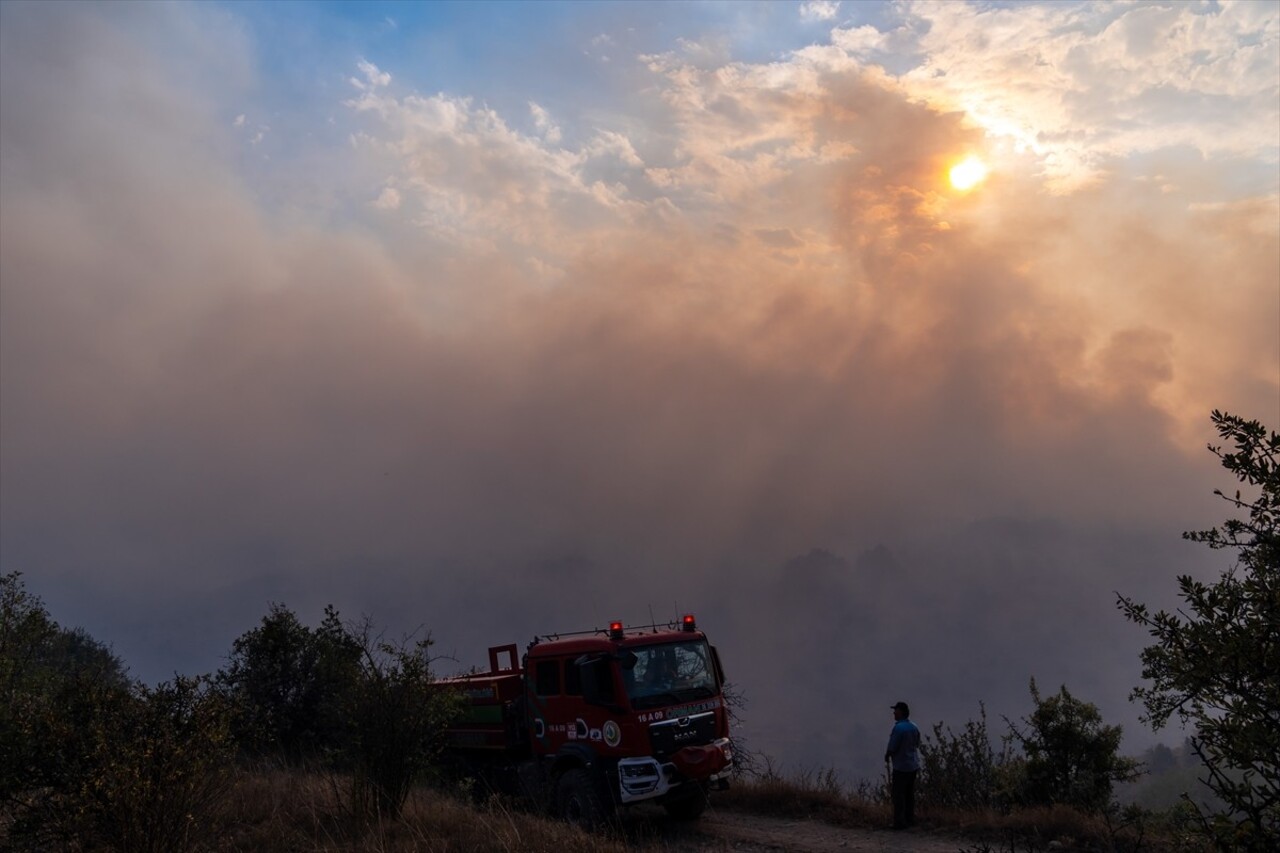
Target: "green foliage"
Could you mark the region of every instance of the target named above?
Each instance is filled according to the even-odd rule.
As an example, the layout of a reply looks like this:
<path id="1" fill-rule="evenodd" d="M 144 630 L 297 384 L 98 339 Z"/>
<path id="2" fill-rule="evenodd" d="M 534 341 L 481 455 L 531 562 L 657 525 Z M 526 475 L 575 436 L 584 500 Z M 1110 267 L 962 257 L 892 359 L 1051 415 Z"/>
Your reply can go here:
<path id="1" fill-rule="evenodd" d="M 178 678 L 151 688 L 139 685 L 129 692 L 107 687 L 84 695 L 75 710 L 77 731 L 62 734 L 77 749 L 75 773 L 69 776 L 52 803 L 60 815 L 49 822 L 83 846 L 159 853 L 194 849 L 213 835 L 235 752 L 229 729 L 230 712 L 222 696 L 209 688 L 207 679 Z"/>
<path id="2" fill-rule="evenodd" d="M 17 573 L 0 577 L 0 778 L 0 797 L 12 847 L 30 849 L 112 849 L 146 851 L 180 851 L 192 849 L 215 820 L 232 754 L 226 705 L 204 680 L 180 678 L 152 689 L 128 681 L 118 658 L 82 631 L 62 629 L 51 619 L 38 598 L 26 592 Z"/>
<path id="3" fill-rule="evenodd" d="M 277 755 L 291 762 L 314 761 L 351 773 L 351 809 L 359 817 L 397 817 L 412 786 L 423 779 L 439 759 L 445 725 L 460 709 L 461 696 L 433 687 L 429 638 L 416 643 L 395 645 L 382 641 L 368 620 L 356 625 L 345 625 L 331 606 L 317 629 L 306 628 L 285 606 L 274 603 L 260 625 L 235 640 L 229 664 L 217 677 L 236 711 L 234 733 L 242 748 L 253 755 Z"/>
<path id="4" fill-rule="evenodd" d="M 1131 780 L 1138 775 L 1138 762 L 1118 755 L 1122 732 L 1121 727 L 1104 725 L 1097 707 L 1073 697 L 1064 685 L 1056 695 L 1043 699 L 1033 678 L 1029 687 L 1035 706 L 1031 715 L 1023 721 L 1026 727 L 1022 730 L 1010 723 L 1012 739 L 1020 746 L 1025 756 L 1022 780 L 1016 794 L 1023 805 L 1065 804 L 1090 812 L 1100 812 L 1109 805 L 1114 782 Z"/>
<path id="5" fill-rule="evenodd" d="M 127 690 L 129 686 L 122 663 L 109 650 L 80 629 L 63 629 L 51 618 L 40 599 L 26 590 L 19 572 L 0 575 L 0 801 L 10 813 L 25 812 L 32 791 L 57 787 L 64 780 L 74 757 L 57 748 L 80 696 L 107 690 Z"/>
<path id="6" fill-rule="evenodd" d="M 1215 583 L 1202 583 L 1186 575 L 1176 578 L 1184 605 L 1175 613 L 1151 613 L 1146 606 L 1119 595 L 1118 605 L 1127 618 L 1147 629 L 1155 642 L 1142 652 L 1143 676 L 1151 685 L 1137 687 L 1131 697 L 1144 703 L 1146 720 L 1157 730 L 1174 717 L 1195 729 L 1192 745 L 1208 774 L 1202 781 L 1227 805 L 1222 811 L 1203 814 L 1202 828 L 1221 849 L 1280 849 L 1280 677 L 1280 536 L 1280 435 L 1257 422 L 1214 411 L 1211 418 L 1221 439 L 1234 445 L 1230 452 L 1212 444 L 1209 448 L 1242 485 L 1258 491 L 1256 497 L 1214 491 L 1237 510 L 1247 511 L 1248 519 L 1233 518 L 1210 530 L 1184 533 L 1184 538 L 1234 553 L 1236 562 Z"/>
<path id="7" fill-rule="evenodd" d="M 51 680 L 40 664 L 44 651 L 55 639 L 58 629 L 38 599 L 26 591 L 17 572 L 0 576 L 0 801 L 9 806 L 30 785 L 38 784 L 35 774 L 42 745 L 30 735 L 34 716 L 49 703 L 53 687 Z"/>
<path id="8" fill-rule="evenodd" d="M 1118 756 L 1121 728 L 1103 725 L 1096 707 L 1073 698 L 1064 685 L 1057 695 L 1042 699 L 1033 679 L 1030 690 L 1036 707 L 1021 729 L 1006 719 L 1011 732 L 1003 737 L 1004 748 L 997 753 L 988 731 L 985 706 L 978 720 L 969 720 L 958 733 L 939 722 L 934 726 L 932 737 L 925 736 L 921 749 L 922 771 L 919 791 L 922 804 L 968 811 L 989 809 L 1007 813 L 1013 807 L 1065 805 L 1095 814 L 1110 806 L 1113 783 L 1136 777 L 1138 762 Z"/>
<path id="9" fill-rule="evenodd" d="M 321 625 L 315 629 L 306 628 L 285 606 L 273 603 L 259 626 L 235 640 L 227 667 L 217 675 L 218 682 L 230 694 L 236 707 L 235 734 L 242 748 L 254 755 L 276 754 L 293 763 L 316 758 L 339 748 L 345 735 L 344 706 L 357 679 L 361 650 L 355 638 L 345 629 L 333 607 L 327 607 Z"/>
<path id="10" fill-rule="evenodd" d="M 961 809 L 991 808 L 998 805 L 998 773 L 1000 765 L 988 734 L 985 706 L 980 705 L 980 719 L 967 721 L 961 732 L 957 733 L 939 721 L 933 728 L 932 738 L 926 734 L 920 749 L 922 767 L 919 789 L 922 804 Z"/>
<path id="11" fill-rule="evenodd" d="M 20 573 L 14 572 L 0 576 L 0 692 L 0 696 L 10 698 L 35 676 L 57 635 L 58 628 L 44 608 L 40 600 L 26 591 Z"/>
<path id="12" fill-rule="evenodd" d="M 366 817 L 398 817 L 412 787 L 434 768 L 445 743 L 444 730 L 462 709 L 463 697 L 456 691 L 436 689 L 431 669 L 430 637 L 411 643 L 391 644 L 374 635 L 368 620 L 349 635 L 361 649 L 359 676 L 346 707 L 350 728 L 345 753 L 353 772 L 352 807 L 357 814 Z"/>

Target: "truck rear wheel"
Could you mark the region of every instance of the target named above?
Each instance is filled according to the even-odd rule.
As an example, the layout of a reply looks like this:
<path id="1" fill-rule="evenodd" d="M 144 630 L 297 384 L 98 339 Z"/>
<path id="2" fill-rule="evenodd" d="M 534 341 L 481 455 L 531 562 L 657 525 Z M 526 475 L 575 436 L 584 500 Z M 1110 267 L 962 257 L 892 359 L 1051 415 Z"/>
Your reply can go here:
<path id="1" fill-rule="evenodd" d="M 557 805 L 560 816 L 568 822 L 586 829 L 593 829 L 604 823 L 607 816 L 600 790 L 586 770 L 578 767 L 567 771 L 561 776 L 557 785 Z"/>
<path id="2" fill-rule="evenodd" d="M 663 802 L 663 806 L 670 817 L 679 820 L 694 820 L 701 816 L 708 804 L 708 795 L 702 784 L 690 783 L 686 786 L 692 789 L 688 794 Z"/>

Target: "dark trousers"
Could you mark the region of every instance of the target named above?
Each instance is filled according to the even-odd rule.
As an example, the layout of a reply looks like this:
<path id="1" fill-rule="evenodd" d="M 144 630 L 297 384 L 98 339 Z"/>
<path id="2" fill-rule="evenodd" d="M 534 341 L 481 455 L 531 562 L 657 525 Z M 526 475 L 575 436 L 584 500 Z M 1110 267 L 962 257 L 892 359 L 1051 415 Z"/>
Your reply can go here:
<path id="1" fill-rule="evenodd" d="M 893 827 L 898 828 L 904 828 L 914 824 L 914 791 L 917 771 L 901 771 L 893 770 L 891 777 L 891 790 L 894 814 Z"/>

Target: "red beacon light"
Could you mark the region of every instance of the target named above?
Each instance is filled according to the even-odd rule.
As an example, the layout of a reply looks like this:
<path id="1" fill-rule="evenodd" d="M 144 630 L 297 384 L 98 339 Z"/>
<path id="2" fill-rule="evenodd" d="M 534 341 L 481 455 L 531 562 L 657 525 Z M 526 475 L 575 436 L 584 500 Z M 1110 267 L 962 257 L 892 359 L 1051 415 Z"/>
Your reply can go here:
<path id="1" fill-rule="evenodd" d="M 624 638 L 623 622 L 619 621 L 611 621 L 609 625 L 609 638 L 618 642 Z"/>
<path id="2" fill-rule="evenodd" d="M 691 632 L 696 630 L 696 621 L 693 614 L 685 614 L 682 619 L 682 630 L 686 632 Z"/>

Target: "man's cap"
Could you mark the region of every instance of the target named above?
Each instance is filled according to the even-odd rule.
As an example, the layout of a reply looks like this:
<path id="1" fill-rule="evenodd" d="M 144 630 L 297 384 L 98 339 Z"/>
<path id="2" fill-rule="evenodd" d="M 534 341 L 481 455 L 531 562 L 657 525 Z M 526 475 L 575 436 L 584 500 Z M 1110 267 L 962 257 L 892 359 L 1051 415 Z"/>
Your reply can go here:
<path id="1" fill-rule="evenodd" d="M 889 707 L 891 707 L 894 710 L 900 710 L 904 715 L 909 716 L 909 707 L 907 703 L 900 701 Z"/>

